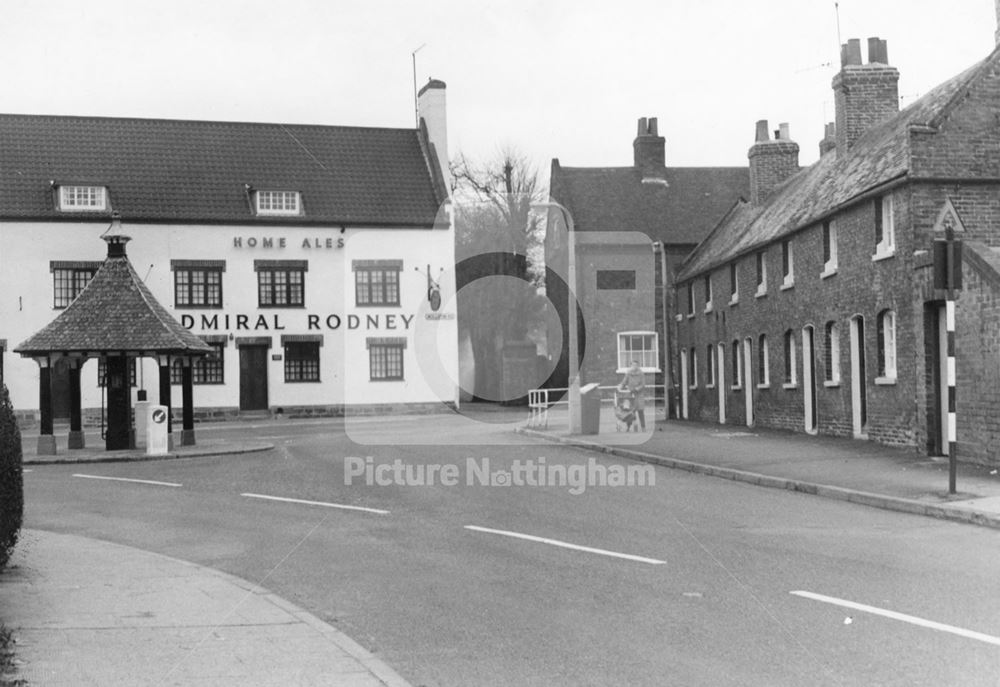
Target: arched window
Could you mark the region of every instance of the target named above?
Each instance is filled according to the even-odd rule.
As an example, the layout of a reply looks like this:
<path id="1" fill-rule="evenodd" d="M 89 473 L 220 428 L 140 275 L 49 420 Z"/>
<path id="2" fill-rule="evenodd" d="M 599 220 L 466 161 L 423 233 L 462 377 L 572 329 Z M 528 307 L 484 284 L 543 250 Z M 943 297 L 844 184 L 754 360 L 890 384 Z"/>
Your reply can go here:
<path id="1" fill-rule="evenodd" d="M 796 347 L 795 336 L 793 330 L 789 329 L 784 333 L 784 382 L 786 386 L 795 386 L 797 383 L 797 370 Z"/>
<path id="2" fill-rule="evenodd" d="M 839 325 L 833 321 L 826 322 L 824 344 L 826 382 L 830 384 L 836 384 L 840 382 L 840 356 Z"/>
<path id="3" fill-rule="evenodd" d="M 765 334 L 760 334 L 758 342 L 758 387 L 765 387 L 769 386 L 769 351 L 767 338 Z"/>
<path id="4" fill-rule="evenodd" d="M 706 349 L 706 386 L 710 388 L 714 387 L 716 383 L 715 358 L 713 354 L 713 347 L 710 343 Z"/>
<path id="5" fill-rule="evenodd" d="M 877 323 L 879 366 L 879 376 L 886 379 L 895 379 L 897 375 L 896 352 L 896 314 L 890 310 L 884 310 L 879 314 Z"/>

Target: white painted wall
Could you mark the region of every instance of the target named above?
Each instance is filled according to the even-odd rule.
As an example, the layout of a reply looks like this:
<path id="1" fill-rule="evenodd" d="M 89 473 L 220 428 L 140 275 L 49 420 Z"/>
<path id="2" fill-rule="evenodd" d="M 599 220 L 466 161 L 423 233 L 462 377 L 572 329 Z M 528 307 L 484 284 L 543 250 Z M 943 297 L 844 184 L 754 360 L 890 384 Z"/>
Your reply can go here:
<path id="1" fill-rule="evenodd" d="M 281 334 L 323 334 L 324 343 L 320 351 L 321 383 L 284 383 L 283 360 L 269 360 L 269 406 L 389 403 L 398 404 L 457 400 L 458 341 L 454 302 L 454 237 L 452 229 L 351 229 L 299 227 L 151 225 L 129 224 L 126 217 L 123 228 L 133 239 L 127 246 L 129 259 L 159 301 L 179 319 L 190 314 L 195 334 L 272 337 L 271 354 L 282 354 Z M 49 261 L 104 260 L 107 245 L 100 239 L 108 221 L 69 223 L 0 223 L 0 339 L 7 339 L 3 375 L 16 409 L 38 408 L 38 365 L 20 357 L 11 350 L 61 313 L 53 307 L 53 281 Z M 222 309 L 173 309 L 173 276 L 169 261 L 176 259 L 226 260 Z M 254 259 L 309 260 L 305 280 L 305 308 L 258 308 Z M 352 259 L 402 259 L 400 307 L 356 308 Z M 366 337 L 406 336 L 403 382 L 370 382 Z M 225 385 L 195 385 L 195 407 L 236 407 L 239 403 L 239 355 L 233 341 L 225 350 Z M 100 407 L 101 397 L 96 377 L 97 362 L 86 363 L 81 378 L 83 408 Z M 426 265 L 441 284 L 444 304 L 439 311 L 452 319 L 428 318 Z M 143 363 L 141 374 L 152 400 L 158 397 L 158 374 L 154 360 Z M 201 315 L 219 316 L 218 328 L 203 327 Z M 237 328 L 236 314 L 249 315 L 248 328 Z M 341 318 L 338 330 L 326 326 L 330 314 Z M 360 327 L 348 329 L 349 315 L 359 316 Z M 367 326 L 367 315 L 378 316 L 378 330 Z M 262 237 L 275 238 L 275 248 L 262 248 Z M 180 387 L 173 388 L 173 404 L 180 406 Z M 309 315 L 316 316 L 319 327 L 310 328 Z M 251 236 L 259 240 L 256 248 L 247 246 Z M 235 238 L 243 238 L 242 248 L 234 245 Z M 283 330 L 274 330 L 275 316 Z M 222 320 L 229 314 L 229 328 Z"/>

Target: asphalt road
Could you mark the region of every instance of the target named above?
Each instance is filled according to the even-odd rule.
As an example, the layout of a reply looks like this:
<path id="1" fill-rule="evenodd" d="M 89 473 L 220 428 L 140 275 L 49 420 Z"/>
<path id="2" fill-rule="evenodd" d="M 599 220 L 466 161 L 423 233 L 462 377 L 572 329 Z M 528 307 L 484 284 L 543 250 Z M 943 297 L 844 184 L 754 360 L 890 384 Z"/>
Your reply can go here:
<path id="1" fill-rule="evenodd" d="M 27 527 L 79 534 L 131 545 L 221 569 L 267 587 L 328 621 L 381 657 L 415 685 L 1000 685 L 1000 532 L 650 467 L 656 486 L 591 487 L 576 495 L 565 487 L 466 485 L 468 462 L 490 458 L 490 472 L 545 457 L 547 465 L 584 466 L 591 457 L 604 467 L 637 464 L 548 444 L 531 444 L 488 426 L 441 427 L 428 417 L 390 422 L 369 421 L 368 440 L 420 442 L 424 445 L 357 445 L 333 422 L 209 428 L 212 437 L 254 434 L 278 445 L 268 453 L 184 460 L 67 466 L 35 466 L 25 475 Z M 426 486 L 345 484 L 345 464 L 372 468 L 398 460 L 405 466 L 455 465 L 459 484 Z M 111 477 L 167 483 L 126 482 L 91 477 Z"/>

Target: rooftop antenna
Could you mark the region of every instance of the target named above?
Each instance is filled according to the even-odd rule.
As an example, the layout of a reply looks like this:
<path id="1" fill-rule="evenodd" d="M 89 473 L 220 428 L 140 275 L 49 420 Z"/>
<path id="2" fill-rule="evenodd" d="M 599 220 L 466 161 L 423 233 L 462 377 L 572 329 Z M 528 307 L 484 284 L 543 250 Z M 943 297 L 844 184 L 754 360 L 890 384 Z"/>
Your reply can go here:
<path id="1" fill-rule="evenodd" d="M 413 71 L 413 83 L 414 101 L 415 123 L 416 127 L 419 128 L 419 114 L 417 102 L 417 89 L 416 66 L 416 53 L 426 46 L 426 43 L 413 50 L 411 54 Z"/>
<path id="2" fill-rule="evenodd" d="M 838 48 L 842 45 L 839 10 L 839 2 L 835 0 L 834 4 L 835 8 L 836 20 L 837 36 L 837 40 Z"/>

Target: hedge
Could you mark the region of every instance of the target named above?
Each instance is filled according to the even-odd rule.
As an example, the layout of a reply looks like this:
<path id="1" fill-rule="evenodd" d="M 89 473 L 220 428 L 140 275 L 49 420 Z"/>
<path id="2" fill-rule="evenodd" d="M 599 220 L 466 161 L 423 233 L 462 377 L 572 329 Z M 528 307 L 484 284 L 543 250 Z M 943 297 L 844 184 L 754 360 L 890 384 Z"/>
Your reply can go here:
<path id="1" fill-rule="evenodd" d="M 14 414 L 8 391 L 5 385 L 0 385 L 0 570 L 5 566 L 17 541 L 23 518 L 23 491 L 21 435 Z"/>

